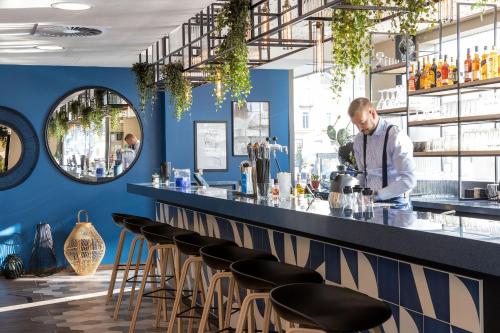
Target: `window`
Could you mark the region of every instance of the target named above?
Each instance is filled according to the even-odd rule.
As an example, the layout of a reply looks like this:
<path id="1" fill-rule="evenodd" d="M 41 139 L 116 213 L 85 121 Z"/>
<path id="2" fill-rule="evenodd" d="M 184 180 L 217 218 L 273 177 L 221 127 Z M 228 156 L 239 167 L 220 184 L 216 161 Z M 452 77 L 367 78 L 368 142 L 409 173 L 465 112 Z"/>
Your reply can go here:
<path id="1" fill-rule="evenodd" d="M 303 112 L 302 115 L 302 128 L 305 129 L 309 129 L 309 112 Z"/>

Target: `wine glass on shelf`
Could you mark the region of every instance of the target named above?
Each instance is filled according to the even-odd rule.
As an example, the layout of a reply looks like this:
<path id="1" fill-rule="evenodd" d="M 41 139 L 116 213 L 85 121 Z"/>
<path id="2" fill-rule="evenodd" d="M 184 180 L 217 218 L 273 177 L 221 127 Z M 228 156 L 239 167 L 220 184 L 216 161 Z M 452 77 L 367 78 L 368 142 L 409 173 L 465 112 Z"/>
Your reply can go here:
<path id="1" fill-rule="evenodd" d="M 379 90 L 380 96 L 380 98 L 377 104 L 377 110 L 381 110 L 384 109 L 385 101 L 385 94 L 384 96 L 385 90 Z"/>

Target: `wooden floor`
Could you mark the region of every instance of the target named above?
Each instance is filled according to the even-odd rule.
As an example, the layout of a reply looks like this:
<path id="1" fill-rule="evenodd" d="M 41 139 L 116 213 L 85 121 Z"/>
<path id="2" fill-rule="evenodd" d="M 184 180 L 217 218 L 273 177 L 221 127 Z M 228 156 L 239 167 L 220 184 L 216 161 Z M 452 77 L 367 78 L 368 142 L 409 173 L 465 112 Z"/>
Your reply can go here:
<path id="1" fill-rule="evenodd" d="M 43 278 L 33 277 L 25 277 L 15 280 L 7 280 L 0 276 L 0 332 L 13 333 L 78 332 L 95 333 L 118 332 L 128 332 L 128 328 L 131 312 L 127 310 L 128 300 L 128 292 L 125 298 L 118 322 L 112 320 L 116 295 L 113 302 L 109 305 L 105 305 L 105 296 L 109 281 L 110 271 L 101 271 L 90 277 L 81 277 L 66 273 Z M 136 332 L 166 332 L 166 323 L 162 321 L 162 328 L 154 328 L 154 312 L 151 297 L 143 301 Z M 119 289 L 119 284 L 114 287 Z"/>

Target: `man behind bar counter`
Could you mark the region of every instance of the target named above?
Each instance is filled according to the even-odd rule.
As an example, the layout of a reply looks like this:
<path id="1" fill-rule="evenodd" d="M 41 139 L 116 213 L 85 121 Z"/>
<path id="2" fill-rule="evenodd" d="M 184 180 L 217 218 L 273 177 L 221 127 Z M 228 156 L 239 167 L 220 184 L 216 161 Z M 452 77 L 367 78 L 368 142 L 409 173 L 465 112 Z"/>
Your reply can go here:
<path id="1" fill-rule="evenodd" d="M 361 97 L 353 100 L 348 109 L 348 113 L 352 121 L 360 131 L 354 138 L 354 153 L 359 171 L 364 172 L 358 176 L 361 186 L 373 188 L 375 201 L 401 204 L 408 203 L 409 193 L 416 185 L 415 168 L 415 162 L 413 156 L 413 145 L 408 135 L 395 126 L 380 118 L 369 99 Z"/>

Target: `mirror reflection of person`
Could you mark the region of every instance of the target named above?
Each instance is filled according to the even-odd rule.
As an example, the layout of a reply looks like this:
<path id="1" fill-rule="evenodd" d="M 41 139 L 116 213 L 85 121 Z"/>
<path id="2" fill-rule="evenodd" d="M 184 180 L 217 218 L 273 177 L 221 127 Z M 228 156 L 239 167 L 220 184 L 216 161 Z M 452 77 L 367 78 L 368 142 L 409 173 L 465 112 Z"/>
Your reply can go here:
<path id="1" fill-rule="evenodd" d="M 404 204 L 409 201 L 409 192 L 416 186 L 415 163 L 413 156 L 413 144 L 408 135 L 396 126 L 389 123 L 378 115 L 369 99 L 361 97 L 353 100 L 348 109 L 348 113 L 352 121 L 357 127 L 359 132 L 354 139 L 354 152 L 358 169 L 363 172 L 358 177 L 362 186 L 374 189 L 374 201 Z"/>
<path id="2" fill-rule="evenodd" d="M 134 134 L 130 133 L 126 135 L 124 139 L 130 149 L 134 150 L 137 153 L 139 150 L 140 145 L 140 141 L 138 140 Z"/>

